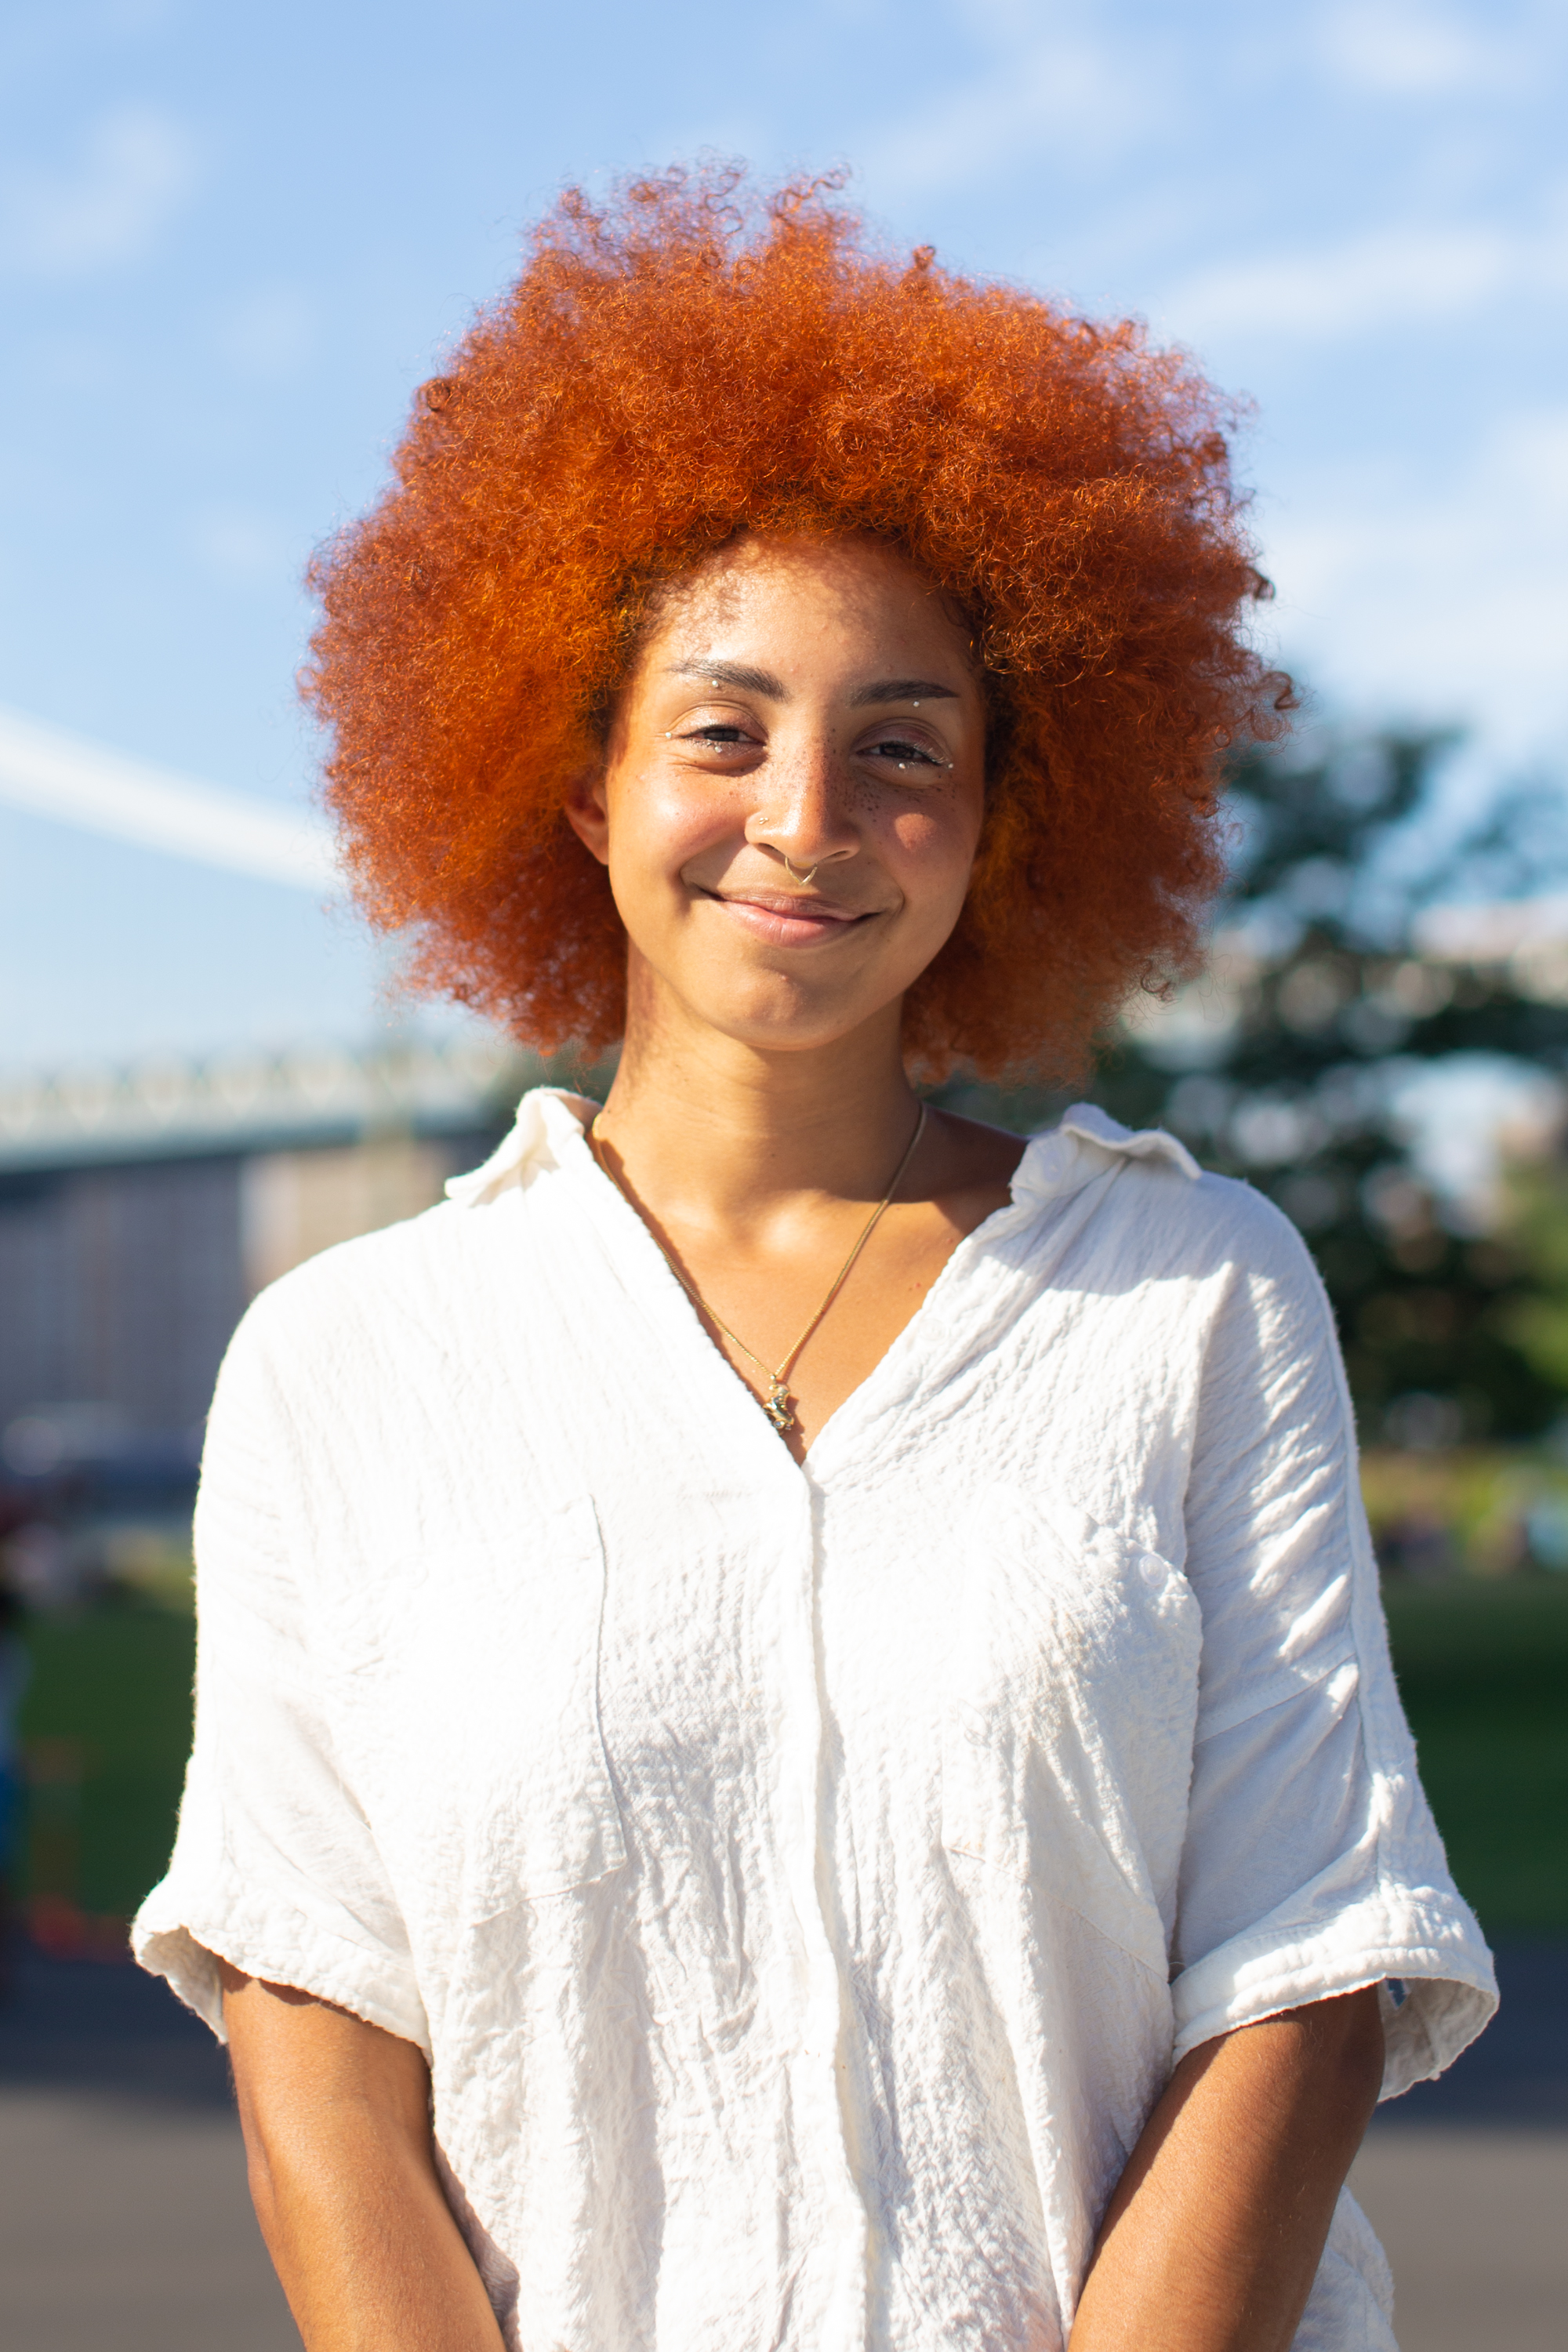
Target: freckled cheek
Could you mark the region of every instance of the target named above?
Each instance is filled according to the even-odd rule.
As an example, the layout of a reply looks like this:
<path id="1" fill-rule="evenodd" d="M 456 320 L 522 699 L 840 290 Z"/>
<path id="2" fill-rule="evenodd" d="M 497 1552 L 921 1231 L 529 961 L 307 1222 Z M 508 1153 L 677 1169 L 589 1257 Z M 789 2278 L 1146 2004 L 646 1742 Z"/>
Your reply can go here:
<path id="1" fill-rule="evenodd" d="M 955 876 L 966 875 L 973 859 L 979 829 L 967 809 L 946 801 L 900 812 L 889 824 L 892 848 L 900 865 L 933 879 L 950 871 Z"/>

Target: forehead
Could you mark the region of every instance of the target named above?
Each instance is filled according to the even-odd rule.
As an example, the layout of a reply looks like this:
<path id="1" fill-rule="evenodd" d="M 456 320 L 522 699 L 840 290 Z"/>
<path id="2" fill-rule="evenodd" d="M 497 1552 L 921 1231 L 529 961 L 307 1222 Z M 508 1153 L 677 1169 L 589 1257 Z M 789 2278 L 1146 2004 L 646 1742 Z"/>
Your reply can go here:
<path id="1" fill-rule="evenodd" d="M 976 667 L 969 632 L 940 592 L 900 551 L 873 539 L 777 540 L 758 536 L 722 550 L 659 594 L 644 638 L 644 657 L 657 649 L 662 661 L 673 652 L 694 655 L 734 649 L 721 640 L 827 632 L 847 654 L 857 642 L 899 639 L 939 650 L 966 672 Z"/>

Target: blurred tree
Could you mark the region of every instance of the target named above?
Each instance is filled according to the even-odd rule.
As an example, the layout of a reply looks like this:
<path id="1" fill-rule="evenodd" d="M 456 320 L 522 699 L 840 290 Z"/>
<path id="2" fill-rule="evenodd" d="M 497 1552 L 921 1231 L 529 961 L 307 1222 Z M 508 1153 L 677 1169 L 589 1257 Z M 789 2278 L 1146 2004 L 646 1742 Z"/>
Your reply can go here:
<path id="1" fill-rule="evenodd" d="M 1524 1278 L 1521 1287 L 1503 1302 L 1499 1320 L 1503 1330 L 1534 1372 L 1558 1392 L 1568 1395 L 1568 1167 L 1557 1159 L 1512 1170 L 1509 1183 L 1504 1230 L 1507 1244 Z"/>
<path id="2" fill-rule="evenodd" d="M 1420 915 L 1434 903 L 1535 895 L 1568 872 L 1568 814 L 1561 795 L 1541 787 L 1517 791 L 1469 825 L 1445 820 L 1438 786 L 1447 735 L 1382 732 L 1241 755 L 1230 773 L 1233 885 L 1219 915 L 1210 975 L 1172 998 L 1133 1007 L 1090 1092 L 1128 1125 L 1165 1124 L 1209 1166 L 1247 1179 L 1277 1201 L 1308 1237 L 1335 1307 L 1364 1439 L 1418 1444 L 1535 1435 L 1559 1416 L 1568 1387 L 1568 1238 L 1560 1276 L 1563 1345 L 1553 1354 L 1526 1313 L 1543 1245 L 1538 1230 L 1489 1231 L 1471 1202 L 1440 1200 L 1414 1162 L 1407 1106 L 1417 1076 L 1499 1068 L 1555 1080 L 1568 1072 L 1568 948 L 1489 962 L 1436 962 L 1418 952 Z M 1014 1125 L 1040 1123 L 1061 1098 L 967 1087 L 946 1097 Z"/>

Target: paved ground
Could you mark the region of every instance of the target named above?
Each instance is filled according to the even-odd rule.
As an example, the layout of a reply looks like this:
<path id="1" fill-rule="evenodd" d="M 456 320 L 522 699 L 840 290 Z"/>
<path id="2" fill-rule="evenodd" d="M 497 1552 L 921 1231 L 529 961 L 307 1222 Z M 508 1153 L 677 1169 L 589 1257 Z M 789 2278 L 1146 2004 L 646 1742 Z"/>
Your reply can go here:
<path id="1" fill-rule="evenodd" d="M 1351 2178 L 1389 2254 L 1396 2286 L 1396 2331 L 1403 2352 L 1563 2352 L 1568 2343 L 1568 1948 L 1558 1943 L 1504 1948 L 1498 1959 L 1503 2005 L 1494 2024 L 1446 2076 L 1381 2109 Z"/>
<path id="2" fill-rule="evenodd" d="M 1459 2128 L 1377 2129 L 1370 2137 L 1352 2175 L 1352 2186 L 1383 2241 L 1396 2278 L 1395 2326 L 1402 2352 L 1562 2352 L 1568 2342 L 1568 2128 L 1555 2133 L 1472 2126 Z"/>
<path id="3" fill-rule="evenodd" d="M 133 1969 L 22 1958 L 12 1999 L 0 2011 L 0 2343 L 7 2352 L 301 2352 L 250 2210 L 225 2063 L 210 2035 L 157 1984 Z"/>
<path id="4" fill-rule="evenodd" d="M 13 2352 L 300 2352 L 299 2342 L 250 2213 L 237 2126 L 226 2114 L 95 2099 L 80 2094 L 16 2091 L 0 2096 L 0 2340 Z"/>
<path id="5" fill-rule="evenodd" d="M 209 2037 L 160 1987 L 132 1969 L 24 1958 L 14 1998 L 0 2012 L 0 2341 L 9 2352 L 300 2352 L 250 2214 L 224 2064 Z M 1504 1951 L 1500 1964 L 1506 2007 L 1497 2024 L 1447 2078 L 1384 2110 L 1355 2168 L 1354 2184 L 1389 2252 L 1396 2277 L 1401 2352 L 1563 2352 L 1568 2329 L 1568 1947 L 1540 1946 Z"/>

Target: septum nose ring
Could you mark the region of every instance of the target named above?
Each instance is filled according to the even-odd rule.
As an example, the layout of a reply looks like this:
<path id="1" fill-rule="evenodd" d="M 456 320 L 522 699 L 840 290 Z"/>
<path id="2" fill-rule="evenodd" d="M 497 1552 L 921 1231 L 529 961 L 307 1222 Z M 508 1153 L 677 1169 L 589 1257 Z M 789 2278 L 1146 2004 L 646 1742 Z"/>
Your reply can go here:
<path id="1" fill-rule="evenodd" d="M 787 855 L 784 855 L 783 859 L 787 877 L 797 886 L 809 886 L 818 869 L 819 861 L 805 872 L 797 872 Z"/>

